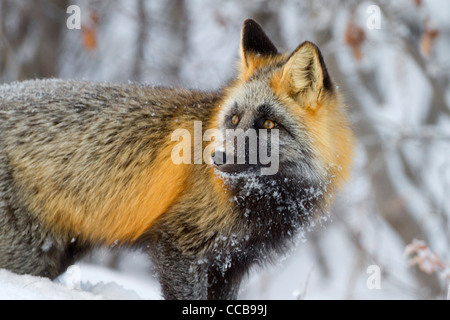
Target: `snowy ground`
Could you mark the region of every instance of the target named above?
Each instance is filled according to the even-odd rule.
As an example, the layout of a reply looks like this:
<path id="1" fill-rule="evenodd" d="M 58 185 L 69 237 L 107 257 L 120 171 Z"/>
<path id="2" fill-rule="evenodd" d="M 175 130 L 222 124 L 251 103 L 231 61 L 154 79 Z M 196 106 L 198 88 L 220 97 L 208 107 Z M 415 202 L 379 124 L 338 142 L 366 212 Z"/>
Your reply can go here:
<path id="1" fill-rule="evenodd" d="M 5 270 L 0 270 L 0 300 L 106 300 L 110 299 L 117 300 L 138 300 L 142 299 L 153 300 L 157 300 L 161 299 L 159 288 L 156 282 L 147 279 L 138 278 L 105 268 L 87 264 L 82 264 L 73 266 L 64 274 L 58 280 L 52 281 L 46 278 L 35 277 L 26 275 L 17 275 Z"/>
<path id="2" fill-rule="evenodd" d="M 66 272 L 54 281 L 44 278 L 36 277 L 25 275 L 17 275 L 5 270 L 0 270 L 0 300 L 106 300 L 110 299 L 117 300 L 137 300 L 141 299 L 152 300 L 157 300 L 161 299 L 160 291 L 158 283 L 148 274 L 144 275 L 130 267 L 127 272 L 112 270 L 106 267 L 95 264 L 85 263 L 80 263 L 68 268 Z M 137 260 L 142 261 L 142 256 L 132 255 L 137 256 Z"/>

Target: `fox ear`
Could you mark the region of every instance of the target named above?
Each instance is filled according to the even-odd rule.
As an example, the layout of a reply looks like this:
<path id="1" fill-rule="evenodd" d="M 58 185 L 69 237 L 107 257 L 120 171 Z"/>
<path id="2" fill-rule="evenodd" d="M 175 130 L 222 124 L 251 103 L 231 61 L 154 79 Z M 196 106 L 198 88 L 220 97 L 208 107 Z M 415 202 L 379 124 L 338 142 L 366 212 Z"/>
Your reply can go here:
<path id="1" fill-rule="evenodd" d="M 282 70 L 281 82 L 290 97 L 308 106 L 312 107 L 323 98 L 325 93 L 333 91 L 333 86 L 326 67 L 321 53 L 317 46 L 310 42 L 306 41 L 299 46 L 291 55 L 288 59 Z"/>
<path id="2" fill-rule="evenodd" d="M 269 57 L 278 54 L 278 50 L 257 22 L 251 19 L 248 19 L 244 21 L 241 33 L 241 45 L 240 49 L 241 63 L 242 72 L 253 68 L 257 60 L 262 57 Z"/>

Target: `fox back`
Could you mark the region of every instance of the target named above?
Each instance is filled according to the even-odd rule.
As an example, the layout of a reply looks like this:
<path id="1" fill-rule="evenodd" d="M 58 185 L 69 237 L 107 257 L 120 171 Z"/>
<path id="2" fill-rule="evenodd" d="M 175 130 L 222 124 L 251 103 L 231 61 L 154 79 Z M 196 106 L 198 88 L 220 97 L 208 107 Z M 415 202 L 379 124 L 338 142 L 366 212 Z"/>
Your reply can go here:
<path id="1" fill-rule="evenodd" d="M 348 176 L 351 164 L 353 139 L 339 95 L 329 75 L 319 49 L 310 42 L 302 43 L 291 55 L 281 54 L 254 20 L 245 20 L 242 31 L 239 71 L 236 79 L 217 92 L 203 92 L 173 88 L 52 80 L 29 81 L 0 86 L 0 267 L 21 273 L 55 277 L 93 246 L 114 244 L 141 247 L 149 253 L 157 271 L 164 297 L 170 299 L 201 299 L 236 298 L 242 278 L 253 265 L 261 265 L 287 250 L 298 233 L 321 217 L 328 209 L 332 195 Z M 173 162 L 180 139 L 172 134 L 181 128 L 187 134 L 183 156 L 199 146 L 204 161 Z M 259 152 L 264 148 L 273 157 L 270 163 L 264 162 Z M 239 146 L 245 146 L 243 161 L 225 161 L 238 159 Z M 203 139 L 199 145 L 189 137 L 196 137 L 199 128 Z M 245 136 L 233 135 L 231 144 L 227 136 L 228 132 L 241 132 Z M 202 134 L 213 130 L 219 134 L 212 139 Z M 250 161 L 251 150 L 257 150 L 256 161 Z M 188 159 L 194 161 L 195 155 L 189 154 Z"/>

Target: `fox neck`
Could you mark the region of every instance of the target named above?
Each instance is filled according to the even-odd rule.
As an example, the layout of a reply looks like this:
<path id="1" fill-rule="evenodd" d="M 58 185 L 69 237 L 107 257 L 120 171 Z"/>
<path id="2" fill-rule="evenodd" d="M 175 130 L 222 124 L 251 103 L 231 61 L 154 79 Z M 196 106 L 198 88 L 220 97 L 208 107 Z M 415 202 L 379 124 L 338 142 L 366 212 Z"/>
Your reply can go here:
<path id="1" fill-rule="evenodd" d="M 290 248 L 290 245 L 294 242 L 301 231 L 307 228 L 323 215 L 326 205 L 325 186 L 318 184 L 306 179 L 286 177 L 281 174 L 271 176 L 250 176 L 231 177 L 223 181 L 232 192 L 232 201 L 239 212 L 246 227 L 243 243 L 247 241 L 249 245 L 256 243 L 263 244 L 268 253 L 274 251 L 281 253 Z"/>

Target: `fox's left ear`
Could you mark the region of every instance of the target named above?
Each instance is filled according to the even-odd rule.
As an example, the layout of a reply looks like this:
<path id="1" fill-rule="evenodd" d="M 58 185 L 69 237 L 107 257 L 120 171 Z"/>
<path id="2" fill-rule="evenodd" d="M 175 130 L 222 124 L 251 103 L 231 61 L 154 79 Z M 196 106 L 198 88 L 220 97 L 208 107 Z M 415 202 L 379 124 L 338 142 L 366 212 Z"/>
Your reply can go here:
<path id="1" fill-rule="evenodd" d="M 281 84 L 289 96 L 295 100 L 305 105 L 312 107 L 316 105 L 326 94 L 333 91 L 333 85 L 324 62 L 322 55 L 318 47 L 313 43 L 306 41 L 299 46 L 291 55 L 288 59 L 282 70 L 281 79 Z"/>
<path id="2" fill-rule="evenodd" d="M 241 74 L 250 74 L 257 68 L 264 58 L 269 58 L 278 54 L 278 50 L 257 22 L 251 19 L 246 19 L 243 24 L 241 34 L 241 44 L 240 48 L 241 64 Z"/>

